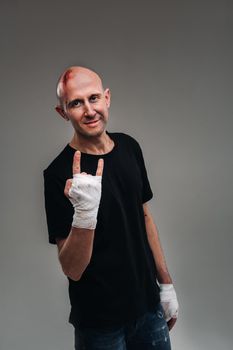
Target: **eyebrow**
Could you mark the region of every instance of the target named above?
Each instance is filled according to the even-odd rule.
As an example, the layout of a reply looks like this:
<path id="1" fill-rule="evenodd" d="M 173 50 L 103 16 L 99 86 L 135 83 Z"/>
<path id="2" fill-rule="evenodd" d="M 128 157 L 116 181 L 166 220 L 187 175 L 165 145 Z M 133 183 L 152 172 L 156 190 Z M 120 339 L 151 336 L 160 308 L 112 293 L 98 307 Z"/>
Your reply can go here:
<path id="1" fill-rule="evenodd" d="M 76 98 L 72 100 L 67 102 L 67 106 L 70 107 L 72 107 L 73 103 L 77 101 L 83 101 L 83 99 L 81 98 Z M 100 97 L 101 95 L 102 94 L 98 92 L 96 93 L 92 93 L 88 98 L 88 99 L 94 96 Z"/>

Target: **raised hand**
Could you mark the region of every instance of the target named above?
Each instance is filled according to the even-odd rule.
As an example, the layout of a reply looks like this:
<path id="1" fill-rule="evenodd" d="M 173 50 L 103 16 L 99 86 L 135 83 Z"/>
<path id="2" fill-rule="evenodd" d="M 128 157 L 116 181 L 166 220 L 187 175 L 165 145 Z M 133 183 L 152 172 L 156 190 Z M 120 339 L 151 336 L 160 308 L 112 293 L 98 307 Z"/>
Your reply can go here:
<path id="1" fill-rule="evenodd" d="M 97 222 L 97 216 L 101 195 L 101 185 L 104 163 L 103 159 L 99 159 L 95 177 L 85 172 L 81 172 L 80 162 L 81 160 L 81 151 L 76 151 L 74 155 L 73 164 L 73 179 L 67 179 L 65 188 L 64 192 L 73 205 L 74 209 L 74 214 L 73 219 L 72 226 L 80 228 L 95 229 Z"/>

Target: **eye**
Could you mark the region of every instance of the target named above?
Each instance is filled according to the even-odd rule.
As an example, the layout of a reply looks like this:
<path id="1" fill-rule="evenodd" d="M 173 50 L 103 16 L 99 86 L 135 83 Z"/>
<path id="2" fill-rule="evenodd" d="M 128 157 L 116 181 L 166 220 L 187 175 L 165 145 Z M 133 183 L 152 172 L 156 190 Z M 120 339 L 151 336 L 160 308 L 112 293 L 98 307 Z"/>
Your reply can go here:
<path id="1" fill-rule="evenodd" d="M 75 100 L 71 103 L 71 107 L 79 107 L 81 105 L 81 101 L 79 100 Z"/>
<path id="2" fill-rule="evenodd" d="M 82 101 L 78 99 L 76 99 L 74 100 L 69 102 L 68 104 L 68 108 L 73 108 L 80 107 L 80 106 L 82 103 Z"/>
<path id="3" fill-rule="evenodd" d="M 92 95 L 90 98 L 91 103 L 92 102 L 96 102 L 98 100 L 98 96 L 96 95 Z"/>

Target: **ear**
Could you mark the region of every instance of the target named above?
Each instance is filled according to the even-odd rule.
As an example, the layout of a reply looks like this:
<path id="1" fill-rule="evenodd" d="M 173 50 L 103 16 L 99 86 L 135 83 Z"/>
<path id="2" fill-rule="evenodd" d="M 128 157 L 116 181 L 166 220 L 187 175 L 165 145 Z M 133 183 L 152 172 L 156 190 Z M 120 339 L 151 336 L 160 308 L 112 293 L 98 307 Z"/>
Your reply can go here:
<path id="1" fill-rule="evenodd" d="M 111 97 L 111 93 L 109 88 L 107 88 L 104 92 L 105 99 L 108 109 L 110 107 Z"/>
<path id="2" fill-rule="evenodd" d="M 69 119 L 64 110 L 60 105 L 59 105 L 55 107 L 55 109 L 65 120 L 69 120 Z"/>

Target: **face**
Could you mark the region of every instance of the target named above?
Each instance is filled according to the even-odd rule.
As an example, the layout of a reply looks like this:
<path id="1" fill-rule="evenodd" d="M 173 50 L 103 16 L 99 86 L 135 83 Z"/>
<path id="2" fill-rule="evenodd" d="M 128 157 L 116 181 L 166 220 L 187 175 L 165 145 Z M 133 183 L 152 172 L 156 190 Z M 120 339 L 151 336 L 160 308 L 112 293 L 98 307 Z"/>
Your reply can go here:
<path id="1" fill-rule="evenodd" d="M 94 74 L 86 74 L 78 73 L 65 83 L 63 87 L 64 93 L 63 100 L 64 108 L 58 107 L 55 109 L 61 114 L 63 118 L 70 120 L 77 134 L 87 137 L 100 136 L 105 130 L 108 119 L 108 110 L 110 106 L 110 93 L 109 89 L 103 90 L 102 84 L 100 78 Z"/>

